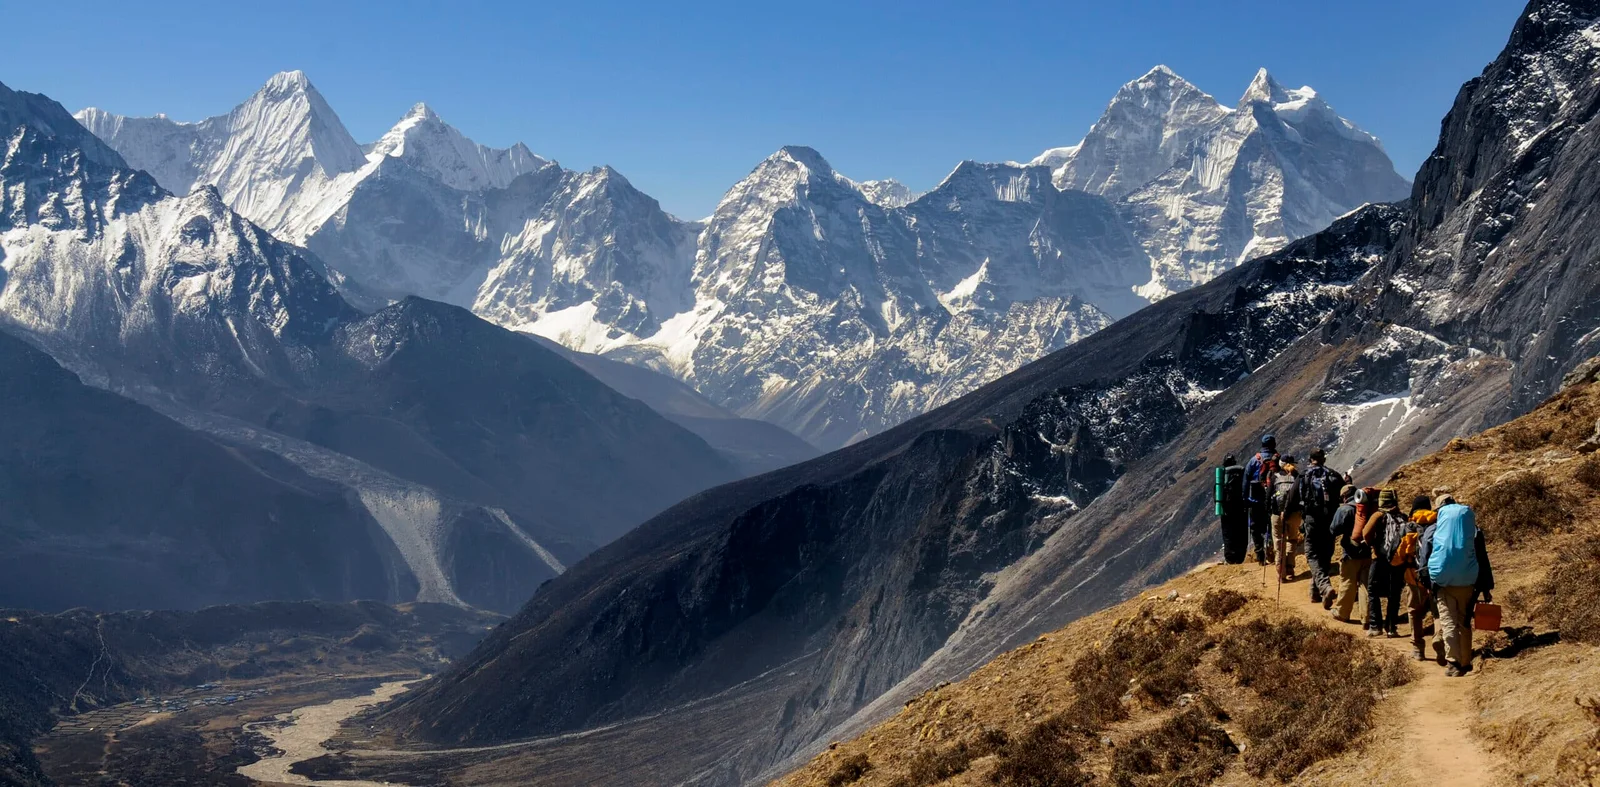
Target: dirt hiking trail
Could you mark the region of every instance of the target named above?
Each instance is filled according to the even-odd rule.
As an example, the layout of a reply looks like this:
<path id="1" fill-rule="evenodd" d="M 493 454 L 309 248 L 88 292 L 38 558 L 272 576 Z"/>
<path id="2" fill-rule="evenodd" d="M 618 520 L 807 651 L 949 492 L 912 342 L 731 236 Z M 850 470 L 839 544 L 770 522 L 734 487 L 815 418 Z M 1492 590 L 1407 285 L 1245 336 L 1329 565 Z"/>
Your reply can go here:
<path id="1" fill-rule="evenodd" d="M 1280 608 L 1322 625 L 1354 635 L 1375 646 L 1387 648 L 1405 657 L 1414 665 L 1417 679 L 1393 692 L 1388 701 L 1396 706 L 1401 718 L 1396 734 L 1403 734 L 1405 740 L 1394 749 L 1400 756 L 1384 758 L 1385 777 L 1401 776 L 1418 785 L 1448 784 L 1457 787 L 1471 787 L 1509 784 L 1507 764 L 1485 749 L 1484 742 L 1474 736 L 1469 727 L 1475 714 L 1471 695 L 1479 670 L 1458 678 L 1446 677 L 1444 668 L 1432 661 L 1415 661 L 1409 624 L 1401 626 L 1402 638 L 1366 638 L 1359 623 L 1341 623 L 1309 598 L 1310 580 L 1302 559 L 1296 579 L 1281 586 Z M 1253 591 L 1271 603 L 1278 598 L 1279 589 L 1269 567 L 1264 584 L 1256 584 Z M 1249 563 L 1238 567 L 1247 577 L 1258 577 L 1262 572 L 1257 565 Z M 1424 641 L 1428 656 L 1433 656 L 1431 633 Z"/>

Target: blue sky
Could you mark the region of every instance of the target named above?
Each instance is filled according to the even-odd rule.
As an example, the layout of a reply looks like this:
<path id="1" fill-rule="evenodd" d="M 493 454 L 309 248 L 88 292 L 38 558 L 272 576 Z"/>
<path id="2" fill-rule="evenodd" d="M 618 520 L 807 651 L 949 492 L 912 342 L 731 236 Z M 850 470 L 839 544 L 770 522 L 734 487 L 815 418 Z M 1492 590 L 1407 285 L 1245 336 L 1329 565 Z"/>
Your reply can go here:
<path id="1" fill-rule="evenodd" d="M 165 113 L 184 121 L 226 112 L 278 70 L 304 69 L 359 140 L 374 140 L 420 99 L 476 141 L 501 147 L 519 140 L 572 168 L 612 164 L 671 211 L 690 218 L 708 214 L 725 189 L 783 144 L 810 144 L 853 179 L 897 177 L 918 190 L 933 186 L 960 160 L 1028 159 L 1042 149 L 1077 142 L 1119 86 L 1161 62 L 1230 105 L 1262 65 L 1288 86 L 1312 85 L 1340 112 L 1383 139 L 1402 174 L 1410 176 L 1435 144 L 1439 123 L 1462 82 L 1476 74 L 1502 47 L 1523 3 L 1506 0 L 1351 0 L 1344 3 L 1240 0 L 1148 0 L 943 2 L 610 2 L 519 3 L 171 2 L 146 4 L 9 0 L 1 13 L 13 32 L 0 52 L 0 80 L 14 88 L 46 93 L 74 110 L 90 104 L 123 114 Z"/>

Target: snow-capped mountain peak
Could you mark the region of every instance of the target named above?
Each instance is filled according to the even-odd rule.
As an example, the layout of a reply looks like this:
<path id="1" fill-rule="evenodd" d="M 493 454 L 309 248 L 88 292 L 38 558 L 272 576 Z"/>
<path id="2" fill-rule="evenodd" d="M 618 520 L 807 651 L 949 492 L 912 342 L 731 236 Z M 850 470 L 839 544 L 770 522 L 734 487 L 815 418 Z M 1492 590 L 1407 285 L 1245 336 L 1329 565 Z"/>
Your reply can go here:
<path id="1" fill-rule="evenodd" d="M 1137 292 L 1153 300 L 1207 280 L 1246 259 L 1276 251 L 1291 240 L 1322 229 L 1338 217 L 1366 203 L 1397 200 L 1409 193 L 1409 184 L 1397 174 L 1377 139 L 1337 114 L 1311 87 L 1288 89 L 1260 68 L 1234 110 L 1226 107 L 1167 68 L 1159 66 L 1121 87 L 1080 144 L 1046 151 L 1033 162 L 1054 167 L 1056 185 L 1117 199 L 1140 228 L 1141 240 L 1153 263 L 1153 278 Z"/>
<path id="2" fill-rule="evenodd" d="M 226 114 L 191 123 L 178 123 L 163 115 L 141 118 L 120 116 L 92 108 L 78 112 L 76 118 L 93 133 L 119 151 L 130 166 L 150 172 L 164 188 L 185 196 L 198 184 L 214 185 L 233 209 L 270 229 L 278 229 L 290 214 L 292 200 L 306 185 L 328 181 L 343 173 L 355 171 L 365 163 L 365 155 L 336 114 L 302 71 L 287 71 L 272 76 L 255 94 Z"/>
<path id="3" fill-rule="evenodd" d="M 1262 67 L 1256 73 L 1239 102 L 1240 106 L 1255 102 L 1263 102 L 1276 105 L 1292 100 L 1290 92 L 1274 79 L 1266 68 Z M 1314 96 L 1316 92 L 1307 87 L 1301 91 L 1308 91 Z"/>
<path id="4" fill-rule="evenodd" d="M 1034 163 L 1055 166 L 1057 186 L 1118 198 L 1135 191 L 1172 166 L 1202 132 L 1230 114 L 1230 110 L 1165 66 L 1159 66 L 1121 87 L 1080 144 L 1069 148 L 1053 149 L 1035 159 Z"/>
<path id="5" fill-rule="evenodd" d="M 502 149 L 491 148 L 473 142 L 443 120 L 428 105 L 419 102 L 388 132 L 372 146 L 370 156 L 402 158 L 452 188 L 467 191 L 506 187 L 516 176 L 545 167 L 550 162 L 534 154 L 521 143 Z"/>
<path id="6" fill-rule="evenodd" d="M 901 207 L 915 200 L 919 195 L 897 179 L 883 179 L 862 181 L 857 183 L 858 189 L 872 202 L 882 207 Z"/>

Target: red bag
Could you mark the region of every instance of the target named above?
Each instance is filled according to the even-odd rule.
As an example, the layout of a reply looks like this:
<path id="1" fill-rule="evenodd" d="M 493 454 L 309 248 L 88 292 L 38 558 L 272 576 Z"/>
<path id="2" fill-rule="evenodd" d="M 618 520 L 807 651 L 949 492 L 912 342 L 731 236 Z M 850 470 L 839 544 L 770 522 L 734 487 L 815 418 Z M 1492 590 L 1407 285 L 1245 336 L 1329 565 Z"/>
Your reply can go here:
<path id="1" fill-rule="evenodd" d="M 1473 629 L 1480 631 L 1497 631 L 1501 630 L 1502 610 L 1500 605 L 1489 602 L 1480 602 L 1475 605 L 1473 613 Z"/>

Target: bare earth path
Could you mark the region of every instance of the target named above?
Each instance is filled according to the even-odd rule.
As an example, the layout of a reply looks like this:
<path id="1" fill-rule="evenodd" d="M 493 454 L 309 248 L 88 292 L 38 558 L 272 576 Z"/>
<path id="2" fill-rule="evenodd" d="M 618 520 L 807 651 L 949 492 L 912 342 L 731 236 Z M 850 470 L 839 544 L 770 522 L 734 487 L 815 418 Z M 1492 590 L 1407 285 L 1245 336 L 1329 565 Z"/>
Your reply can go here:
<path id="1" fill-rule="evenodd" d="M 1508 784 L 1503 774 L 1509 772 L 1498 758 L 1485 751 L 1483 742 L 1473 737 L 1469 727 L 1475 713 L 1470 696 L 1477 672 L 1458 678 L 1446 678 L 1444 669 L 1432 661 L 1419 662 L 1414 659 L 1409 626 L 1401 626 L 1403 637 L 1368 639 L 1369 643 L 1390 649 L 1410 660 L 1417 670 L 1417 680 L 1395 692 L 1392 698 L 1400 703 L 1404 744 L 1396 748 L 1402 756 L 1384 757 L 1386 773 L 1407 778 L 1394 783 L 1462 787 Z M 1361 636 L 1359 625 L 1337 623 L 1322 606 L 1309 601 L 1310 584 L 1303 570 L 1295 581 L 1283 585 L 1280 606 L 1311 621 Z M 1271 601 L 1277 598 L 1278 589 L 1269 573 L 1264 585 L 1252 581 L 1253 591 Z M 1239 568 L 1248 580 L 1259 578 L 1259 567 L 1249 564 Z M 1431 658 L 1431 636 L 1425 641 Z"/>

